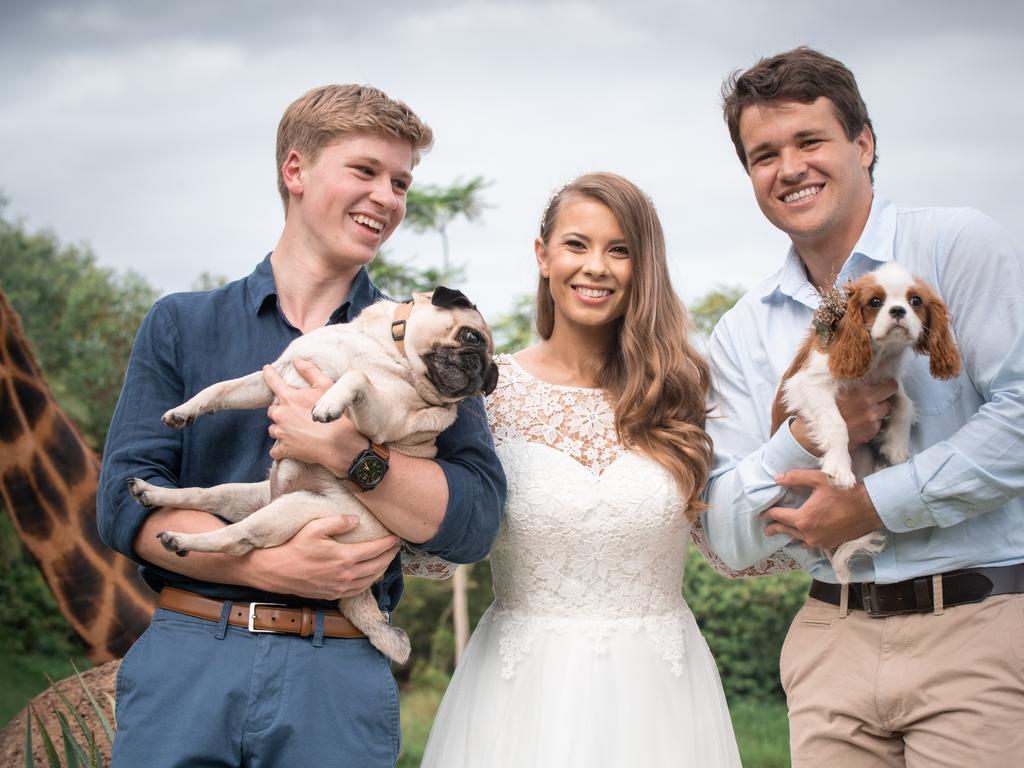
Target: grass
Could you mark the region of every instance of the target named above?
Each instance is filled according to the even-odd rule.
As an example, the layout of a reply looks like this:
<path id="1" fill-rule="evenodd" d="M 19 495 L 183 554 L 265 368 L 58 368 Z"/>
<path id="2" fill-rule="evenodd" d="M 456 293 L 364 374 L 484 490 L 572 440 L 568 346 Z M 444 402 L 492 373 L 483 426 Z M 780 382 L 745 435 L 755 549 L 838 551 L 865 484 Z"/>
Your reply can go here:
<path id="1" fill-rule="evenodd" d="M 764 702 L 751 700 L 739 700 L 730 702 L 730 712 L 744 768 L 789 768 L 790 764 L 788 721 L 786 704 L 781 701 Z"/>
<path id="2" fill-rule="evenodd" d="M 421 762 L 433 719 L 443 694 L 431 687 L 404 690 L 400 698 L 402 735 L 402 752 L 395 768 L 417 768 Z"/>
<path id="3" fill-rule="evenodd" d="M 60 680 L 73 674 L 72 660 L 79 670 L 91 668 L 91 663 L 84 657 L 76 657 L 70 660 L 51 656 L 14 654 L 0 649 L 0 721 L 0 726 L 5 725 L 22 710 L 30 699 L 48 687 L 47 674 L 54 680 Z"/>

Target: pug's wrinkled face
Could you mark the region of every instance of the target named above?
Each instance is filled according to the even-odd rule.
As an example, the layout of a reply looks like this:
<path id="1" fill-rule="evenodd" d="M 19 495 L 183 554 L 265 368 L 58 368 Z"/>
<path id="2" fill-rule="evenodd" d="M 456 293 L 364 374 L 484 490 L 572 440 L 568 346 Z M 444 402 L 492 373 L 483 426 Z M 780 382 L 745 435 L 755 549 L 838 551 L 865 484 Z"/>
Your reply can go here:
<path id="1" fill-rule="evenodd" d="M 408 355 L 418 373 L 424 376 L 445 401 L 457 401 L 479 394 L 490 394 L 497 384 L 498 370 L 492 359 L 493 341 L 491 332 L 479 311 L 460 292 L 440 287 L 432 293 L 419 293 L 414 295 L 414 307 L 408 322 L 405 341 Z"/>

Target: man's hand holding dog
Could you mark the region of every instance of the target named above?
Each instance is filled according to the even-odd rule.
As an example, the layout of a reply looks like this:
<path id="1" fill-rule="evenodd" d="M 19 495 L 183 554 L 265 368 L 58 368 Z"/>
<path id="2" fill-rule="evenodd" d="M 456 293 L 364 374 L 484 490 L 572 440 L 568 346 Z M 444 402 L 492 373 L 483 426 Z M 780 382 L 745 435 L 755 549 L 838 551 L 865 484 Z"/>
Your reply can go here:
<path id="1" fill-rule="evenodd" d="M 267 365 L 263 370 L 266 382 L 276 396 L 278 402 L 268 408 L 268 416 L 273 420 L 268 433 L 279 443 L 272 448 L 270 455 L 275 460 L 290 458 L 324 466 L 338 477 L 345 477 L 355 456 L 367 447 L 367 438 L 359 432 L 347 415 L 328 423 L 314 422 L 311 416 L 313 406 L 333 383 L 314 363 L 296 358 L 291 363 L 310 386 L 306 389 L 289 386 L 273 367 Z M 447 479 L 438 464 L 431 460 L 412 458 L 392 451 L 389 471 L 384 481 L 371 492 L 360 494 L 360 500 L 391 530 L 409 542 L 422 543 L 436 535 L 447 509 L 448 499 Z"/>
<path id="2" fill-rule="evenodd" d="M 344 417 L 328 423 L 314 422 L 310 416 L 313 406 L 334 383 L 314 364 L 304 359 L 295 359 L 292 365 L 310 386 L 306 389 L 289 386 L 275 369 L 268 365 L 263 368 L 264 378 L 278 400 L 267 409 L 272 422 L 268 432 L 277 442 L 269 454 L 274 460 L 291 459 L 324 466 L 336 476 L 344 477 L 354 457 L 366 447 L 367 438 L 357 431 L 351 419 Z"/>
<path id="3" fill-rule="evenodd" d="M 214 515 L 196 510 L 160 508 L 148 516 L 135 540 L 136 551 L 142 559 L 159 566 L 201 580 L 250 586 L 280 594 L 291 594 L 314 599 L 335 599 L 356 595 L 381 578 L 399 550 L 399 539 L 393 535 L 362 543 L 341 543 L 332 538 L 354 529 L 357 523 L 355 518 L 344 516 L 324 518 L 310 522 L 291 539 L 277 547 L 254 550 L 242 557 L 217 553 L 194 553 L 186 559 L 178 557 L 161 546 L 156 534 L 171 527 L 190 532 L 204 532 L 226 525 Z"/>
<path id="4" fill-rule="evenodd" d="M 785 534 L 809 547 L 832 548 L 878 529 L 884 526 L 863 484 L 858 484 L 849 489 L 837 489 L 831 486 L 827 475 L 819 470 L 791 470 L 775 478 L 778 484 L 785 487 L 811 489 L 810 497 L 798 508 L 774 507 L 761 513 L 761 517 L 769 521 L 764 533 L 769 536 Z"/>
<path id="5" fill-rule="evenodd" d="M 357 523 L 356 518 L 347 516 L 321 518 L 308 523 L 290 540 L 281 546 L 255 550 L 248 556 L 257 558 L 266 575 L 265 590 L 281 594 L 294 594 L 312 598 L 330 600 L 358 595 L 380 579 L 398 552 L 400 541 L 395 535 L 361 543 L 339 543 L 333 537 L 349 532 Z"/>

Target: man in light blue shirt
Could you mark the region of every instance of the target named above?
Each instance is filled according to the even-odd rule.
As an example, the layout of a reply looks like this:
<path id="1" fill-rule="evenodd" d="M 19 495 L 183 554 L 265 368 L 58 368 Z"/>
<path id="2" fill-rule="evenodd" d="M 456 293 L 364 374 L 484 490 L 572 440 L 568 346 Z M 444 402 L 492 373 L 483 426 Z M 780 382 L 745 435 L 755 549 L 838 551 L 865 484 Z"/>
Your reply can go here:
<path id="1" fill-rule="evenodd" d="M 715 388 L 708 428 L 717 450 L 703 523 L 712 547 L 732 568 L 744 568 L 781 549 L 814 577 L 810 597 L 792 625 L 782 653 L 781 672 L 789 703 L 793 765 L 1024 765 L 1024 465 L 1024 264 L 997 223 L 972 209 L 900 208 L 874 194 L 875 134 L 852 74 L 841 63 L 805 47 L 764 60 L 730 79 L 724 90 L 725 118 L 763 214 L 793 241 L 781 269 L 746 294 L 715 328 L 710 349 Z M 927 357 L 915 357 L 906 364 L 902 383 L 917 409 L 910 461 L 879 471 L 848 491 L 830 487 L 801 416 L 771 434 L 771 405 L 782 376 L 807 333 L 820 290 L 858 277 L 893 260 L 935 287 L 948 305 L 964 366 L 958 378 L 943 382 L 929 376 Z M 848 426 L 851 450 L 875 437 L 884 422 L 897 384 L 852 387 L 837 400 Z M 889 536 L 884 552 L 852 559 L 850 589 L 840 587 L 822 550 L 882 528 Z"/>

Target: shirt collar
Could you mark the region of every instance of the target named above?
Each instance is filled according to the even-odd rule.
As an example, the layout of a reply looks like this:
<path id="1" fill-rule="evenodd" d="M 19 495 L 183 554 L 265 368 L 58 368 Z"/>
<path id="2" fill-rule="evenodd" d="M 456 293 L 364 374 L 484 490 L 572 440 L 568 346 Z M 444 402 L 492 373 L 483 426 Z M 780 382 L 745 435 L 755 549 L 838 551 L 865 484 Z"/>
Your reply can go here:
<path id="1" fill-rule="evenodd" d="M 897 209 L 890 201 L 875 195 L 872 201 L 869 216 L 861 235 L 839 273 L 836 283 L 843 284 L 849 279 L 856 279 L 865 273 L 873 270 L 882 263 L 893 260 L 897 217 Z M 774 281 L 768 281 L 761 297 L 762 302 L 770 303 L 789 298 L 815 308 L 818 302 L 818 294 L 808 280 L 805 267 L 795 248 L 791 244 L 785 260 Z"/>
<path id="2" fill-rule="evenodd" d="M 247 279 L 247 285 L 252 311 L 258 313 L 270 296 L 276 297 L 277 293 L 270 261 L 269 252 Z"/>
<path id="3" fill-rule="evenodd" d="M 876 195 L 873 199 L 869 217 L 859 238 L 841 271 L 839 276 L 844 283 L 847 278 L 855 279 L 867 272 L 874 270 L 883 263 L 893 260 L 898 208 L 889 201 Z"/>
<path id="4" fill-rule="evenodd" d="M 349 293 L 345 300 L 332 314 L 329 320 L 330 324 L 341 322 L 348 322 L 356 316 L 364 309 L 379 299 L 382 295 L 369 278 L 367 269 L 364 265 L 355 276 Z"/>
<path id="5" fill-rule="evenodd" d="M 353 281 L 348 296 L 330 316 L 328 323 L 348 322 L 383 295 L 371 281 L 365 266 L 360 268 Z M 252 310 L 258 313 L 272 296 L 276 302 L 278 295 L 270 260 L 271 254 L 268 254 L 255 269 L 248 279 L 248 289 Z"/>

